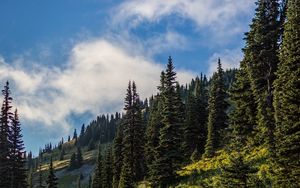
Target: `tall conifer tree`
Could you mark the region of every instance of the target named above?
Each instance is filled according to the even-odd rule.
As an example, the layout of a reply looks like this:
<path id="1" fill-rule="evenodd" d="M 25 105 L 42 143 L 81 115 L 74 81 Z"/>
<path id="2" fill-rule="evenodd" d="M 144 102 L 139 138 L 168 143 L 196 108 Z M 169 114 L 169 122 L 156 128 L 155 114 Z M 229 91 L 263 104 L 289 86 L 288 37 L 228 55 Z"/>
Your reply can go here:
<path id="1" fill-rule="evenodd" d="M 10 187 L 11 181 L 9 174 L 11 174 L 11 168 L 10 170 L 11 165 L 10 156 L 11 144 L 10 135 L 11 137 L 10 124 L 12 117 L 13 119 L 13 114 L 11 111 L 12 106 L 11 105 L 12 101 L 12 97 L 10 95 L 11 93 L 9 87 L 9 82 L 7 81 L 2 92 L 3 98 L 4 98 L 1 110 L 0 129 L 0 187 Z"/>
<path id="2" fill-rule="evenodd" d="M 281 26 L 279 18 L 279 5 L 278 0 L 258 0 L 257 4 L 256 13 L 251 25 L 250 26 L 250 32 L 246 34 L 246 44 L 244 51 L 249 57 L 247 64 L 250 81 L 251 85 L 257 105 L 258 132 L 257 139 L 263 139 L 261 143 L 266 143 L 270 151 L 274 152 L 274 132 L 275 126 L 273 102 L 273 83 L 276 77 L 275 74 L 279 60 L 278 57 L 278 53 L 280 34 L 280 28 Z"/>
<path id="3" fill-rule="evenodd" d="M 176 75 L 171 57 L 169 57 L 166 71 L 165 72 L 164 90 L 161 94 L 163 98 L 162 124 L 160 131 L 159 142 L 155 159 L 155 163 L 152 168 L 155 168 L 153 176 L 153 182 L 154 186 L 158 186 L 165 187 L 175 182 L 176 180 L 176 170 L 178 170 L 182 161 L 181 141 L 182 119 L 181 112 L 179 112 L 181 103 L 181 99 L 176 90 Z"/>
<path id="4" fill-rule="evenodd" d="M 143 136 L 144 129 L 142 121 L 142 117 L 139 97 L 136 90 L 136 86 L 134 82 L 133 83 L 129 82 L 127 93 L 125 99 L 125 106 L 124 110 L 127 112 L 123 118 L 123 136 L 124 134 L 122 146 L 124 147 L 122 152 L 123 158 L 123 163 L 120 178 L 119 187 L 132 187 L 135 182 L 142 180 L 144 173 L 144 134 Z"/>
<path id="5" fill-rule="evenodd" d="M 257 111 L 257 107 L 255 103 L 252 89 L 251 89 L 249 77 L 247 73 L 247 69 L 246 65 L 247 59 L 247 54 L 245 54 L 244 60 L 240 64 L 240 68 L 236 76 L 236 80 L 230 90 L 230 99 L 233 105 L 233 109 L 230 115 L 230 127 L 232 130 L 232 138 L 231 142 L 233 146 L 237 146 L 238 143 L 244 145 L 249 144 L 253 145 L 255 143 L 254 134 L 256 129 L 257 121 L 256 117 Z"/>
<path id="6" fill-rule="evenodd" d="M 299 119 L 300 109 L 299 107 L 300 103 L 300 28 L 300 0 L 288 0 L 287 11 L 287 21 L 284 28 L 284 34 L 282 47 L 280 53 L 280 62 L 277 74 L 278 78 L 275 82 L 274 107 L 275 105 L 276 133 L 276 142 L 277 154 L 276 161 L 279 167 L 278 171 L 277 182 L 277 187 L 300 187 L 299 178 L 300 180 L 300 152 L 300 123 Z"/>
<path id="7" fill-rule="evenodd" d="M 20 123 L 18 113 L 16 108 L 11 124 L 11 137 L 12 147 L 10 152 L 11 172 L 10 170 L 11 176 L 11 186 L 15 188 L 22 188 L 27 186 L 26 178 L 27 178 L 25 166 L 26 165 L 26 161 L 24 148 L 24 144 L 22 140 L 22 137 Z"/>
<path id="8" fill-rule="evenodd" d="M 106 149 L 105 157 L 103 162 L 102 175 L 102 187 L 107 188 L 112 188 L 113 175 L 112 168 L 112 158 L 111 147 L 110 147 Z"/>
<path id="9" fill-rule="evenodd" d="M 54 173 L 53 164 L 52 157 L 52 155 L 50 159 L 49 170 L 49 174 L 46 182 L 47 184 L 47 188 L 58 188 L 58 184 L 57 182 L 58 180 Z"/>
<path id="10" fill-rule="evenodd" d="M 123 163 L 123 156 L 122 152 L 123 148 L 123 126 L 121 123 L 118 127 L 117 131 L 116 136 L 113 143 L 113 186 L 114 188 L 118 188 L 121 171 Z"/>
<path id="11" fill-rule="evenodd" d="M 218 61 L 218 68 L 217 72 L 213 74 L 212 81 L 209 95 L 210 93 L 208 104 L 209 111 L 208 120 L 208 130 L 207 141 L 206 143 L 204 156 L 207 157 L 212 157 L 216 151 L 222 144 L 224 140 L 222 140 L 222 133 L 227 126 L 227 116 L 226 112 L 227 106 L 227 102 L 225 101 L 226 95 L 224 86 L 223 75 L 223 70 L 222 68 L 220 58 Z"/>
<path id="12" fill-rule="evenodd" d="M 92 186 L 92 188 L 102 188 L 102 166 L 103 168 L 102 164 L 103 160 L 102 161 L 101 145 L 99 142 L 98 151 L 98 155 L 96 167 L 94 171 Z"/>

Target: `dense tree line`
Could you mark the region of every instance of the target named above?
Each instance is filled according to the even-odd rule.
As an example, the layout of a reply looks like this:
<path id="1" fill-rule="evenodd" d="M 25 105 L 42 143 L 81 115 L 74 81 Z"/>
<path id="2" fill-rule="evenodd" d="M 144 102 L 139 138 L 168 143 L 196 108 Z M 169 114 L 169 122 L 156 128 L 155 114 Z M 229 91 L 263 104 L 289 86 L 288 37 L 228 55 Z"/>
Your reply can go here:
<path id="1" fill-rule="evenodd" d="M 165 187 L 176 184 L 178 178 L 175 172 L 185 164 L 204 158 L 211 158 L 215 156 L 217 151 L 224 148 L 233 154 L 229 156 L 229 165 L 223 167 L 220 172 L 222 186 L 227 187 L 271 186 L 278 187 L 299 187 L 299 143 L 299 106 L 300 66 L 299 51 L 300 5 L 299 1 L 258 0 L 256 12 L 245 38 L 244 58 L 241 62 L 238 70 L 223 71 L 220 58 L 218 62 L 218 69 L 208 81 L 205 76 L 196 77 L 188 86 L 180 86 L 176 80 L 176 75 L 171 57 L 169 58 L 166 70 L 161 73 L 157 94 L 149 98 L 149 104 L 143 123 L 141 115 L 141 105 L 137 102 L 130 100 L 136 91 L 129 85 L 125 101 L 125 107 L 126 115 L 118 129 L 113 145 L 112 159 L 113 163 L 113 187 L 134 187 L 139 180 L 148 179 L 154 187 Z M 250 182 L 251 176 L 259 170 L 246 160 L 244 155 L 249 149 L 258 146 L 266 147 L 269 159 L 265 162 L 274 169 L 273 174 L 274 178 L 267 182 Z M 139 154 L 139 160 L 134 160 L 135 154 Z M 135 140 L 135 133 L 140 136 Z M 138 164 L 140 168 L 134 168 Z M 147 170 L 141 173 L 141 169 Z M 136 177 L 137 173 L 142 176 Z"/>
<path id="2" fill-rule="evenodd" d="M 0 117 L 0 187 L 4 187 L 23 188 L 27 186 L 26 160 L 26 154 L 24 150 L 24 145 L 22 139 L 21 129 L 21 125 L 19 119 L 18 111 L 16 110 L 12 113 L 12 100 L 11 93 L 8 80 L 2 91 L 3 100 Z"/>

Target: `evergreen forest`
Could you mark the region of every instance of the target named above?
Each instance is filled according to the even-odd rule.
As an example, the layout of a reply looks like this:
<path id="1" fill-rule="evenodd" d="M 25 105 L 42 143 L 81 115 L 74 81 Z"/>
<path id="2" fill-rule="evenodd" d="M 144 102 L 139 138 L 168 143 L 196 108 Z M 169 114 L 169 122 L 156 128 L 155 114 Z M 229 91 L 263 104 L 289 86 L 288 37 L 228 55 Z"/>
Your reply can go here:
<path id="1" fill-rule="evenodd" d="M 56 143 L 47 143 L 39 149 L 38 155 L 34 155 L 31 151 L 25 151 L 22 132 L 22 124 L 19 117 L 23 113 L 14 107 L 13 93 L 7 80 L 2 91 L 3 100 L 0 117 L 0 188 L 133 188 L 164 188 L 173 187 L 183 188 L 187 187 L 246 188 L 254 187 L 263 188 L 300 188 L 300 0 L 257 0 L 255 13 L 248 31 L 244 36 L 243 58 L 238 69 L 223 69 L 221 56 L 215 63 L 218 67 L 211 76 L 200 73 L 188 83 L 179 83 L 174 62 L 177 60 L 167 56 L 165 69 L 161 71 L 156 93 L 142 100 L 139 94 L 139 80 L 130 80 L 124 95 L 124 105 L 122 111 L 111 114 L 100 114 L 92 122 L 83 122 L 80 130 L 75 129 L 73 135 L 67 135 Z"/>

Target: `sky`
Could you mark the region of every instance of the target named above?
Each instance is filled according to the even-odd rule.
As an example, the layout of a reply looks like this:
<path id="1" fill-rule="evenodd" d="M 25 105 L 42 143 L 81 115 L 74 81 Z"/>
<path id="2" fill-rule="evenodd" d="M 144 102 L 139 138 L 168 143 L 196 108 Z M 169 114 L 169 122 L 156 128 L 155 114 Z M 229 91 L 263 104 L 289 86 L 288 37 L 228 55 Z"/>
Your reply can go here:
<path id="1" fill-rule="evenodd" d="M 135 80 L 141 98 L 146 98 L 156 92 L 160 73 L 165 67 L 169 55 L 172 57 L 180 84 L 185 84 L 202 72 L 210 76 L 215 70 L 218 57 L 220 58 L 224 68 L 237 68 L 243 56 L 241 49 L 244 47 L 243 34 L 248 31 L 251 20 L 254 14 L 255 5 L 254 0 L 124 0 L 56 0 L 47 1 L 29 0 L 25 1 L 9 0 L 2 0 L 0 6 L 0 88 L 9 80 L 14 108 L 18 108 L 22 125 L 23 137 L 27 151 L 31 150 L 36 154 L 41 146 L 49 142 L 57 143 L 60 138 L 72 135 L 74 128 L 79 129 L 83 123 L 87 124 L 98 115 L 105 113 L 113 113 L 117 111 L 122 111 L 123 101 L 128 81 Z"/>

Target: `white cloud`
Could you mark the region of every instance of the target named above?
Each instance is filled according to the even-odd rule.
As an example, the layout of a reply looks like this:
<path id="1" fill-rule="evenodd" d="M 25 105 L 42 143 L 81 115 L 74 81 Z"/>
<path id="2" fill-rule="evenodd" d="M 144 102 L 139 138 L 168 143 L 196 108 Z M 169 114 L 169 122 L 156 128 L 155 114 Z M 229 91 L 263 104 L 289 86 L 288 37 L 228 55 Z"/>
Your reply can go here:
<path id="1" fill-rule="evenodd" d="M 163 0 L 129 0 L 121 4 L 114 12 L 113 21 L 114 25 L 120 25 L 124 28 L 133 28 L 145 21 L 154 22 L 152 23 L 158 22 L 163 18 L 173 14 L 192 20 L 196 24 L 199 29 L 210 29 L 214 35 L 219 36 L 234 34 L 242 32 L 244 23 L 241 23 L 239 18 L 249 14 L 254 5 L 255 0 L 243 0 L 242 2 L 238 0 Z"/>
<path id="2" fill-rule="evenodd" d="M 50 68 L 41 67 L 41 65 L 34 65 L 29 69 L 21 66 L 22 63 L 15 63 L 7 64 L 3 58 L 0 58 L 0 79 L 3 84 L 6 80 L 10 80 L 13 86 L 13 96 L 22 118 L 27 122 L 40 123 L 40 126 L 45 126 L 49 131 L 58 129 L 61 130 L 59 137 L 71 132 L 71 127 L 66 120 L 71 113 L 79 114 L 88 112 L 96 116 L 100 113 L 106 113 L 118 111 L 122 109 L 126 88 L 129 80 L 135 80 L 140 94 L 142 98 L 148 97 L 152 94 L 156 92 L 156 87 L 159 83 L 159 78 L 160 72 L 165 68 L 158 64 L 141 56 L 130 54 L 124 49 L 105 39 L 98 39 L 93 41 L 83 42 L 75 45 L 71 52 L 71 54 L 65 68 L 60 68 L 56 67 Z M 179 70 L 178 75 L 179 80 L 182 84 L 188 82 L 194 75 L 193 73 Z"/>
<path id="3" fill-rule="evenodd" d="M 208 63 L 209 67 L 207 73 L 210 77 L 217 69 L 217 65 L 218 59 L 219 57 L 221 60 L 222 66 L 224 70 L 232 68 L 238 68 L 239 66 L 239 64 L 243 57 L 243 53 L 242 53 L 241 49 L 237 49 L 229 50 L 228 49 L 221 52 L 215 53 L 209 58 Z"/>

